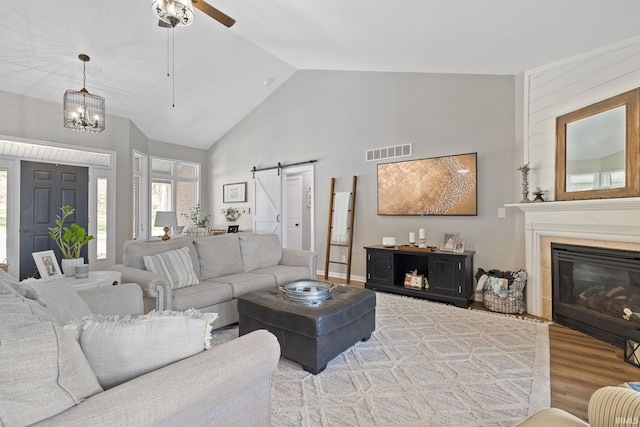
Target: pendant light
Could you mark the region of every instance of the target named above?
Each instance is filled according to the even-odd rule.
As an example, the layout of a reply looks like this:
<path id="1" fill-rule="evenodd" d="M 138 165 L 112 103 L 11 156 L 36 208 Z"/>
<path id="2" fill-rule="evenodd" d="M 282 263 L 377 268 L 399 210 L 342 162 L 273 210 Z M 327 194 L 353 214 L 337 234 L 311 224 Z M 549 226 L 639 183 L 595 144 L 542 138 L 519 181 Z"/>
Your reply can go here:
<path id="1" fill-rule="evenodd" d="M 91 94 L 86 90 L 86 63 L 90 60 L 89 56 L 80 53 L 79 58 L 83 63 L 83 87 L 80 91 L 71 90 L 67 90 L 64 95 L 63 107 L 64 113 L 64 127 L 79 131 L 83 131 L 95 133 L 102 132 L 105 128 L 105 98 Z"/>

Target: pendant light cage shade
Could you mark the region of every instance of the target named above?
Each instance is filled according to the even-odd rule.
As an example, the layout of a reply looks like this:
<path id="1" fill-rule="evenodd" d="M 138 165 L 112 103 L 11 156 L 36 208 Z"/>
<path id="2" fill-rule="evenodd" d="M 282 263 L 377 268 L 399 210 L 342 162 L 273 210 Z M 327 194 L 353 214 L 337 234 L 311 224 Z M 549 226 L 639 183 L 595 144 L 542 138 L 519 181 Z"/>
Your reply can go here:
<path id="1" fill-rule="evenodd" d="M 78 58 L 83 62 L 83 87 L 80 91 L 71 90 L 67 90 L 64 95 L 63 104 L 63 111 L 64 127 L 79 131 L 83 131 L 95 133 L 102 132 L 105 128 L 105 99 L 99 96 L 90 94 L 86 88 L 86 63 L 90 61 L 89 55 L 80 54 Z"/>
<path id="2" fill-rule="evenodd" d="M 152 9 L 156 16 L 162 21 L 174 27 L 177 26 L 188 26 L 194 22 L 194 12 L 191 0 L 152 0 Z"/>
<path id="3" fill-rule="evenodd" d="M 71 90 L 67 90 L 64 95 L 64 127 L 79 131 L 83 131 L 95 133 L 102 132 L 105 128 L 105 100 L 102 96 L 92 95 L 84 89 L 79 91 Z"/>

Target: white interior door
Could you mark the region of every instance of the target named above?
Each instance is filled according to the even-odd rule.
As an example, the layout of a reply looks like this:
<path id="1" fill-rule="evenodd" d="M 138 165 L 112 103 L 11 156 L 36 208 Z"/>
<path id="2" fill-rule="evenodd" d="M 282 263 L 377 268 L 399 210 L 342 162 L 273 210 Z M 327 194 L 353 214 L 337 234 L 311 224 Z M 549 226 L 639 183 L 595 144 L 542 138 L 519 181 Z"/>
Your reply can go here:
<path id="1" fill-rule="evenodd" d="M 283 247 L 292 248 L 300 248 L 304 250 L 314 250 L 315 243 L 314 210 L 314 196 L 313 192 L 314 184 L 314 165 L 305 165 L 284 168 L 281 172 L 282 176 L 283 224 L 282 237 Z M 294 188 L 289 188 L 290 182 L 299 182 L 299 188 L 297 183 Z M 293 233 L 293 237 L 290 239 L 289 232 Z M 295 224 L 300 224 L 296 228 Z M 289 181 L 293 179 L 298 181 Z"/>
<path id="2" fill-rule="evenodd" d="M 302 176 L 288 176 L 286 183 L 287 187 L 286 194 L 286 247 L 292 249 L 302 249 L 302 199 Z"/>
<path id="3" fill-rule="evenodd" d="M 278 169 L 267 170 L 255 172 L 254 184 L 253 223 L 253 230 L 257 233 L 272 233 L 278 235 L 282 242 L 281 218 L 282 214 L 281 209 L 282 192 L 281 183 L 281 177 L 278 173 Z"/>

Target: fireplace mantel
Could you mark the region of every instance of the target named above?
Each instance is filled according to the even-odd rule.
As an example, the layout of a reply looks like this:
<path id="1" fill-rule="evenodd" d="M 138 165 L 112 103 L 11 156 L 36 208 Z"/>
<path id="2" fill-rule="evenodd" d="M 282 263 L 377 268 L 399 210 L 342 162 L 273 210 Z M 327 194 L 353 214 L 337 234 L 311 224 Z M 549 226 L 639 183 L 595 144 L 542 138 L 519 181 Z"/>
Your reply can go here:
<path id="1" fill-rule="evenodd" d="M 535 202 L 510 204 L 504 205 L 507 207 L 516 207 L 525 212 L 546 212 L 569 211 L 613 210 L 640 209 L 640 196 L 633 198 L 623 198 L 605 199 L 583 200 L 540 202 Z"/>
<path id="2" fill-rule="evenodd" d="M 599 245 L 611 247 L 619 247 L 628 243 L 633 244 L 640 243 L 640 198 L 607 199 L 521 203 L 504 205 L 508 207 L 515 207 L 524 212 L 525 242 L 525 258 L 528 275 L 527 292 L 527 311 L 531 314 L 551 319 L 551 296 L 543 296 L 543 282 L 550 286 L 549 272 L 542 269 L 542 259 L 548 259 L 547 250 L 550 254 L 550 248 L 541 246 L 542 238 L 549 238 L 553 241 L 581 240 L 591 245 Z"/>

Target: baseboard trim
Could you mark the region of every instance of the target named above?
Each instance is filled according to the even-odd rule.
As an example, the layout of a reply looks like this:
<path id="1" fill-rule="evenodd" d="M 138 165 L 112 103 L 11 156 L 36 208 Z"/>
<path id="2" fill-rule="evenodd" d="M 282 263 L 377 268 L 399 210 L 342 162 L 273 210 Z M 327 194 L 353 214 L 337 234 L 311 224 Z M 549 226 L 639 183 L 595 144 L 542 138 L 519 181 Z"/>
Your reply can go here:
<path id="1" fill-rule="evenodd" d="M 344 273 L 340 273 L 330 272 L 328 277 L 329 277 L 328 281 L 332 278 L 338 278 L 336 279 L 346 280 L 346 274 Z M 364 283 L 366 281 L 365 277 L 361 276 L 357 276 L 352 274 L 351 276 L 351 280 Z M 323 280 L 324 278 L 324 270 L 319 270 L 316 272 L 318 280 Z"/>

